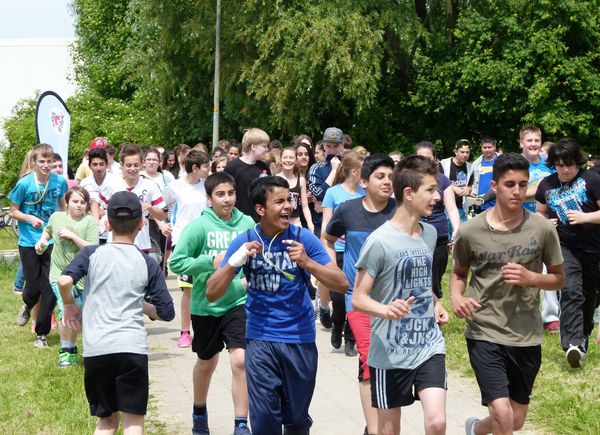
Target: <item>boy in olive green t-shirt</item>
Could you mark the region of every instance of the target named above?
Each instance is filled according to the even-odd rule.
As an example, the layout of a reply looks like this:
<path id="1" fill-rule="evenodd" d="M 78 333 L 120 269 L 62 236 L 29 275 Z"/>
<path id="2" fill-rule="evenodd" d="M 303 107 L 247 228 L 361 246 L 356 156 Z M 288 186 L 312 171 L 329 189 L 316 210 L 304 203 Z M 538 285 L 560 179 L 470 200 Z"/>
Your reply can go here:
<path id="1" fill-rule="evenodd" d="M 540 303 L 539 289 L 560 290 L 564 283 L 563 260 L 556 231 L 549 221 L 524 209 L 522 204 L 526 194 L 529 175 L 529 163 L 521 154 L 505 153 L 497 158 L 493 166 L 492 188 L 496 191 L 496 205 L 461 226 L 456 237 L 453 253 L 454 264 L 450 282 L 452 308 L 457 316 L 467 320 L 465 335 L 471 363 L 481 391 L 483 405 L 488 407 L 491 416 L 480 420 L 471 416 L 466 422 L 466 434 L 510 433 L 523 427 L 534 382 L 541 364 L 542 321 L 539 309 Z M 471 278 L 466 295 L 467 279 L 470 269 Z M 542 274 L 543 264 L 547 267 L 548 275 Z"/>

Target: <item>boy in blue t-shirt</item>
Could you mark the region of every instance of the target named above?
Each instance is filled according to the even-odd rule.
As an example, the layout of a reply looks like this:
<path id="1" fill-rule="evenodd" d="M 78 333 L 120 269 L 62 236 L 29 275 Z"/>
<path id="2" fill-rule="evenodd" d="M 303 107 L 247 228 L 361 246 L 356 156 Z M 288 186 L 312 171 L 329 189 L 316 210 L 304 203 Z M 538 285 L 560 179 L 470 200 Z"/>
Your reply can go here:
<path id="1" fill-rule="evenodd" d="M 367 238 L 356 263 L 357 271 L 352 299 L 353 308 L 371 316 L 371 336 L 368 362 L 371 379 L 371 403 L 377 409 L 378 433 L 400 434 L 401 407 L 411 405 L 416 398 L 422 402 L 426 433 L 445 433 L 446 423 L 445 410 L 446 380 L 444 339 L 438 325 L 448 322 L 448 314 L 432 291 L 432 259 L 438 233 L 432 225 L 420 222 L 420 217 L 431 214 L 435 204 L 440 198 L 437 188 L 437 164 L 429 159 L 421 156 L 411 156 L 401 161 L 393 172 L 393 186 L 397 204 L 393 217 L 376 230 Z"/>
<path id="2" fill-rule="evenodd" d="M 284 425 L 286 433 L 307 434 L 312 424 L 308 411 L 314 390 L 317 365 L 315 318 L 307 286 L 311 274 L 332 290 L 345 292 L 349 284 L 343 273 L 330 258 L 318 239 L 308 230 L 288 224 L 292 209 L 287 181 L 279 177 L 268 176 L 256 179 L 250 187 L 250 195 L 260 222 L 233 240 L 219 268 L 207 282 L 207 293 L 213 301 L 221 297 L 241 268 L 248 281 L 246 308 L 247 316 L 245 359 L 250 407 L 250 421 L 254 434 L 280 434 Z"/>
<path id="3" fill-rule="evenodd" d="M 31 309 L 40 301 L 40 305 L 35 325 L 36 339 L 34 343 L 37 348 L 48 348 L 46 337 L 51 328 L 51 317 L 56 301 L 49 279 L 49 272 L 51 260 L 52 242 L 51 240 L 44 251 L 36 252 L 35 247 L 51 215 L 58 210 L 64 210 L 66 206 L 64 196 L 68 188 L 66 180 L 62 176 L 52 173 L 53 150 L 51 146 L 46 144 L 38 144 L 32 149 L 31 156 L 33 171 L 19 180 L 9 195 L 10 205 L 10 216 L 19 222 L 19 234 L 18 245 L 26 284 L 22 296 L 24 303 L 17 316 L 17 323 L 22 327 L 29 321 Z"/>

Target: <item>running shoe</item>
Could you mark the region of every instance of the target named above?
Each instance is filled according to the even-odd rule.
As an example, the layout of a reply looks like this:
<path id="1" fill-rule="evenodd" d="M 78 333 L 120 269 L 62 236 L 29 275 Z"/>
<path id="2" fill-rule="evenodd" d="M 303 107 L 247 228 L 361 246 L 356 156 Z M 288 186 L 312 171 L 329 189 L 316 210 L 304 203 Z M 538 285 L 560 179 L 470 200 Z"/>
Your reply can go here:
<path id="1" fill-rule="evenodd" d="M 566 352 L 566 358 L 568 362 L 572 368 L 581 368 L 581 360 L 583 356 L 583 354 L 581 350 L 578 346 L 570 345 L 567 351 Z"/>
<path id="2" fill-rule="evenodd" d="M 339 349 L 341 347 L 342 343 L 342 337 L 343 325 L 339 325 L 335 324 L 337 325 L 333 325 L 331 335 L 331 344 L 335 349 Z"/>
<path id="3" fill-rule="evenodd" d="M 478 420 L 478 418 L 474 417 L 468 417 L 465 423 L 465 427 L 466 435 L 475 435 L 475 425 Z"/>
<path id="4" fill-rule="evenodd" d="M 472 206 L 478 207 L 482 206 L 485 202 L 483 198 L 481 197 L 477 197 L 467 196 L 465 197 L 467 204 L 468 207 L 474 207 Z"/>
<path id="5" fill-rule="evenodd" d="M 197 415 L 193 414 L 193 422 L 192 435 L 209 435 L 210 433 L 208 425 L 208 420 L 207 415 Z"/>
<path id="6" fill-rule="evenodd" d="M 551 334 L 556 334 L 560 332 L 560 325 L 558 321 L 553 321 L 544 324 L 544 328 Z"/>
<path id="7" fill-rule="evenodd" d="M 324 328 L 328 329 L 332 328 L 331 310 L 328 308 L 319 307 L 319 318 L 320 322 Z"/>
<path id="8" fill-rule="evenodd" d="M 189 331 L 182 331 L 179 339 L 178 340 L 178 347 L 183 348 L 191 347 L 190 346 L 192 342 L 192 338 Z"/>
<path id="9" fill-rule="evenodd" d="M 39 349 L 47 349 L 48 347 L 47 339 L 46 335 L 38 335 L 33 345 Z"/>
<path id="10" fill-rule="evenodd" d="M 29 321 L 30 317 L 30 311 L 26 305 L 27 304 L 23 304 L 17 316 L 17 317 L 16 321 L 19 326 L 23 326 Z"/>
<path id="11" fill-rule="evenodd" d="M 349 357 L 353 357 L 357 355 L 356 347 L 355 346 L 355 342 L 350 340 L 346 340 L 344 349 L 345 355 Z"/>
<path id="12" fill-rule="evenodd" d="M 61 348 L 59 351 L 58 366 L 61 368 L 66 368 L 71 366 L 71 353 L 69 349 L 65 348 Z"/>
<path id="13" fill-rule="evenodd" d="M 240 425 L 235 427 L 233 434 L 234 435 L 250 435 L 252 434 L 247 424 L 241 423 Z"/>

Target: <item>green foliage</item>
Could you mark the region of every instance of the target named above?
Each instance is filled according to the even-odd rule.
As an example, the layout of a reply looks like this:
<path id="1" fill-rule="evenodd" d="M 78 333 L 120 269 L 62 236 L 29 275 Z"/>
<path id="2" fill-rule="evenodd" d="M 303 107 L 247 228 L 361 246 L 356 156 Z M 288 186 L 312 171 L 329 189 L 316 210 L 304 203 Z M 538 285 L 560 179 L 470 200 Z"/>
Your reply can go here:
<path id="1" fill-rule="evenodd" d="M 424 131 L 431 137 L 443 137 L 445 130 L 454 133 L 453 137 L 479 137 L 483 134 L 491 134 L 503 140 L 505 147 L 515 149 L 518 129 L 524 123 L 538 124 L 548 139 L 556 139 L 568 135 L 578 138 L 585 144 L 592 142 L 597 149 L 600 136 L 599 120 L 600 104 L 597 97 L 600 92 L 599 56 L 596 48 L 600 27 L 596 11 L 600 5 L 599 1 L 507 1 L 497 0 L 474 4 L 462 12 L 454 32 L 454 42 L 433 43 L 420 53 L 415 60 L 421 72 L 411 87 L 409 104 L 420 112 L 420 118 L 430 120 Z M 447 53 L 437 57 L 443 47 Z"/>
<path id="2" fill-rule="evenodd" d="M 77 39 L 74 45 L 74 59 L 76 79 L 83 88 L 93 92 L 105 98 L 118 98 L 125 99 L 130 98 L 137 87 L 136 83 L 131 80 L 135 65 L 130 63 L 126 58 L 126 49 L 128 42 L 132 35 L 132 31 L 128 13 L 129 0 L 74 0 L 73 9 L 77 17 L 76 24 Z"/>
<path id="3" fill-rule="evenodd" d="M 13 109 L 10 117 L 5 121 L 4 126 L 8 140 L 8 144 L 2 149 L 2 158 L 0 164 L 0 192 L 8 194 L 17 182 L 24 158 L 27 153 L 37 142 L 35 123 L 35 109 L 37 98 L 21 100 Z"/>

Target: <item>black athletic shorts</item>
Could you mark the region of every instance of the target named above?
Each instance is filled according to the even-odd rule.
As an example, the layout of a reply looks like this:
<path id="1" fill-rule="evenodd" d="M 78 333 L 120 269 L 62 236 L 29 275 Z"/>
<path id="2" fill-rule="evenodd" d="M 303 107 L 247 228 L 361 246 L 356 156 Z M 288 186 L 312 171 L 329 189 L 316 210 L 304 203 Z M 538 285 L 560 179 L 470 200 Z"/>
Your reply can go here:
<path id="1" fill-rule="evenodd" d="M 445 366 L 445 354 L 436 354 L 414 369 L 377 369 L 369 366 L 370 376 L 370 382 L 372 406 L 378 409 L 391 409 L 411 405 L 414 401 L 419 399 L 418 392 L 427 388 L 440 388 L 447 389 L 447 378 Z"/>
<path id="2" fill-rule="evenodd" d="M 98 417 L 107 417 L 118 411 L 138 415 L 145 415 L 147 410 L 149 381 L 148 372 L 148 355 L 129 353 L 115 353 L 91 357 L 84 357 L 84 380 L 86 395 L 89 403 L 91 415 Z"/>
<path id="3" fill-rule="evenodd" d="M 194 332 L 192 344 L 192 349 L 198 356 L 201 360 L 208 360 L 220 352 L 225 348 L 229 349 L 236 348 L 246 349 L 246 337 L 245 339 L 247 317 L 244 305 L 240 305 L 235 307 L 224 315 L 220 317 L 191 315 L 192 328 Z"/>
<path id="4" fill-rule="evenodd" d="M 507 397 L 520 404 L 525 405 L 529 404 L 534 382 L 541 365 L 541 345 L 524 347 L 508 346 L 480 340 L 467 339 L 467 344 L 471 365 L 475 373 L 480 388 L 483 406 L 496 399 Z"/>

